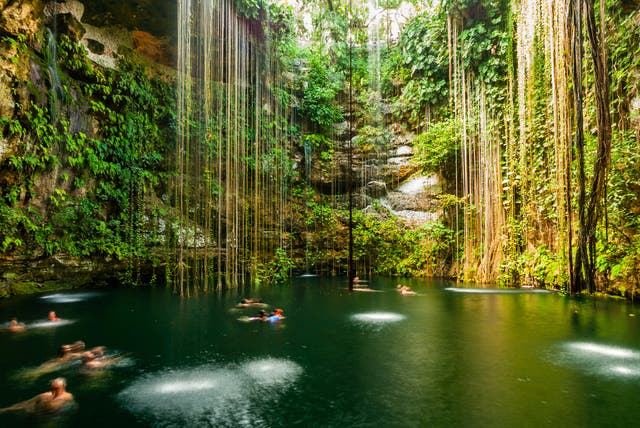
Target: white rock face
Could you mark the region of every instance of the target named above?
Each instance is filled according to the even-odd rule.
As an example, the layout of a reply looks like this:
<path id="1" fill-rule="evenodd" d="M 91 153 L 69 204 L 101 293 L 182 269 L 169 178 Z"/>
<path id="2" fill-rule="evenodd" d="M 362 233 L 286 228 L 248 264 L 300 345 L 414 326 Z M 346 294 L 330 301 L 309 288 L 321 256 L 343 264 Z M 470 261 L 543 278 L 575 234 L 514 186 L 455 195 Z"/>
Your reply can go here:
<path id="1" fill-rule="evenodd" d="M 45 18 L 49 18 L 54 16 L 58 14 L 64 14 L 68 13 L 72 15 L 78 22 L 81 22 L 84 11 L 84 6 L 81 2 L 73 0 L 69 0 L 62 2 L 50 2 L 44 5 L 43 13 Z"/>

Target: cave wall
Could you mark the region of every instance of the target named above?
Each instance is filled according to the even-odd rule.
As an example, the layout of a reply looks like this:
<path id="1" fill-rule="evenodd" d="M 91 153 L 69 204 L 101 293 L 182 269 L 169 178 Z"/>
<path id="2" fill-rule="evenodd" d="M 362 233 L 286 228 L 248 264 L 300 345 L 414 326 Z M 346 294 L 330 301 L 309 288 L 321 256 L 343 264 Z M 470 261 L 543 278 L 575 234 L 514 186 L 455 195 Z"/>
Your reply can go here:
<path id="1" fill-rule="evenodd" d="M 21 171 L 12 164 L 39 144 L 39 131 L 33 130 L 17 133 L 10 131 L 9 126 L 24 122 L 25 112 L 33 105 L 50 109 L 52 105 L 52 72 L 47 63 L 50 52 L 48 30 L 68 36 L 71 40 L 84 46 L 91 60 L 103 68 L 115 68 L 119 59 L 125 57 L 143 66 L 151 73 L 169 80 L 175 78 L 174 63 L 175 16 L 177 5 L 175 1 L 69 1 L 53 2 L 37 0 L 0 0 L 0 190 L 12 187 L 21 187 L 14 206 L 47 220 L 52 196 L 61 191 L 71 198 L 84 198 L 89 187 L 96 184 L 89 181 L 79 188 L 72 185 L 76 173 L 67 163 L 67 155 L 58 147 L 52 147 L 58 160 L 52 167 L 34 172 Z M 128 266 L 123 262 L 107 256 L 74 257 L 60 254 L 49 256 L 42 252 L 3 251 L 0 260 L 0 297 L 47 290 L 91 285 L 102 278 L 106 281 Z M 77 89 L 76 85 L 63 82 L 68 100 L 56 107 L 60 119 L 69 122 L 69 132 L 81 132 L 90 138 L 99 136 L 98 124 L 89 107 L 90 102 Z M 0 197 L 8 197 L 1 191 Z"/>

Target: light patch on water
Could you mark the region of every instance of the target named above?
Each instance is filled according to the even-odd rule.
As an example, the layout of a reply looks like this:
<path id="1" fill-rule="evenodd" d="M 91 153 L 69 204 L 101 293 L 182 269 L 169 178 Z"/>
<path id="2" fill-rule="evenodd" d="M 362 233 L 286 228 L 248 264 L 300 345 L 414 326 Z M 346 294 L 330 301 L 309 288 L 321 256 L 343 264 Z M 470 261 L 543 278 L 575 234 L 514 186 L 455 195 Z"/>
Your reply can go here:
<path id="1" fill-rule="evenodd" d="M 245 427 L 268 424 L 264 417 L 264 412 L 272 407 L 275 400 L 296 382 L 303 369 L 293 361 L 273 358 L 250 360 L 239 365 L 229 365 L 221 366 L 211 365 L 181 370 L 171 370 L 145 375 L 136 380 L 118 395 L 119 402 L 131 412 L 155 424 L 166 426 L 180 425 L 193 426 L 234 426 Z"/>
<path id="2" fill-rule="evenodd" d="M 86 292 L 84 293 L 58 293 L 42 296 L 41 295 L 40 299 L 45 300 L 52 303 L 72 303 L 84 301 L 96 297 L 101 293 L 93 292 Z"/>
<path id="3" fill-rule="evenodd" d="M 639 368 L 632 368 L 624 366 L 612 366 L 611 365 L 610 370 L 612 373 L 624 376 L 631 377 L 636 377 L 640 376 L 640 372 Z"/>
<path id="4" fill-rule="evenodd" d="M 561 345 L 558 352 L 553 352 L 549 354 L 549 360 L 556 364 L 572 369 L 576 369 L 592 375 L 610 378 L 635 378 L 640 377 L 640 352 L 636 350 L 616 346 L 599 344 L 591 342 L 570 342 Z"/>
<path id="5" fill-rule="evenodd" d="M 359 322 L 370 323 L 382 323 L 397 322 L 406 319 L 406 316 L 397 313 L 387 312 L 370 312 L 368 313 L 363 313 L 355 314 L 351 316 L 352 320 Z"/>
<path id="6" fill-rule="evenodd" d="M 253 380 L 259 384 L 268 386 L 275 385 L 279 386 L 289 384 L 295 381 L 302 372 L 302 368 L 292 361 L 273 358 L 268 358 L 264 359 L 260 359 L 247 362 L 241 365 L 240 369 Z"/>
<path id="7" fill-rule="evenodd" d="M 75 320 L 63 320 L 59 321 L 40 321 L 32 323 L 30 323 L 26 326 L 30 329 L 37 328 L 55 328 L 65 326 L 70 324 L 75 323 Z"/>
<path id="8" fill-rule="evenodd" d="M 625 359 L 640 359 L 640 354 L 636 351 L 628 349 L 617 347 L 585 342 L 575 342 L 568 345 L 570 347 L 577 350 L 592 354 L 596 354 L 609 357 Z"/>
<path id="9" fill-rule="evenodd" d="M 190 392 L 195 391 L 199 391 L 209 389 L 213 389 L 218 384 L 212 380 L 208 380 L 184 381 L 180 380 L 180 381 L 169 382 L 158 385 L 157 392 L 161 394 Z"/>
<path id="10" fill-rule="evenodd" d="M 487 288 L 476 288 L 454 287 L 446 287 L 445 291 L 460 293 L 477 294 L 546 294 L 553 292 L 549 290 L 539 289 L 509 289 Z"/>

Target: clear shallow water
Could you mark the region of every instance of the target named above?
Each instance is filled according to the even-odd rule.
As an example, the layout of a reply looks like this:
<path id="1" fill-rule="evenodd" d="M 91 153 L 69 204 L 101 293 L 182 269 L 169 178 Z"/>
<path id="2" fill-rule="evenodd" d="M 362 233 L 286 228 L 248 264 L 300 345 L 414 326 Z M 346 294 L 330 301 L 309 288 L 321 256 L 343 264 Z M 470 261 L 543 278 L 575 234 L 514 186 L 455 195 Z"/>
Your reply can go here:
<path id="1" fill-rule="evenodd" d="M 71 322 L 14 333 L 0 332 L 0 408 L 46 391 L 49 378 L 66 376 L 79 408 L 51 426 L 110 426 L 313 427 L 557 427 L 634 426 L 640 417 L 640 326 L 634 305 L 616 301 L 575 300 L 550 293 L 500 290 L 460 289 L 445 283 L 402 281 L 418 292 L 417 296 L 399 296 L 393 280 L 372 280 L 369 286 L 383 292 L 348 294 L 346 280 L 311 277 L 296 279 L 290 286 L 205 294 L 183 300 L 164 289 L 127 289 L 22 297 L 0 302 L 0 321 L 16 316 L 31 327 L 42 322 L 50 309 Z M 84 339 L 88 347 L 102 345 L 125 359 L 107 370 L 84 370 L 76 362 L 51 373 L 34 374 L 33 368 L 56 355 L 58 345 Z M 256 297 L 284 310 L 287 318 L 279 323 L 241 322 L 238 318 L 255 315 L 259 309 L 238 309 L 234 307 L 241 297 Z M 46 421 L 0 413 L 0 426 L 39 426 Z"/>

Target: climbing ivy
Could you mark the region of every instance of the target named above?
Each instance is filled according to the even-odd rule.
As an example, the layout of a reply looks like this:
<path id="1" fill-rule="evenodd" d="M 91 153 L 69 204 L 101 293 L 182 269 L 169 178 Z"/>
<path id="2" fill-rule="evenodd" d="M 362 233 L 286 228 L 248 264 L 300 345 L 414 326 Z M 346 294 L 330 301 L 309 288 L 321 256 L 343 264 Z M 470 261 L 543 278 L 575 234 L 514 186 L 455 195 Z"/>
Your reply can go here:
<path id="1" fill-rule="evenodd" d="M 26 142 L 21 152 L 9 158 L 9 166 L 20 179 L 15 184 L 2 189 L 0 204 L 0 251 L 5 253 L 17 251 L 48 255 L 63 253 L 79 256 L 108 255 L 120 258 L 145 255 L 147 246 L 142 232 L 144 219 L 144 196 L 162 181 L 165 155 L 173 149 L 175 114 L 175 103 L 172 84 L 149 78 L 141 68 L 125 60 L 114 70 L 103 69 L 89 61 L 83 47 L 63 35 L 59 37 L 58 50 L 65 101 L 76 103 L 76 111 L 82 111 L 82 105 L 93 122 L 91 128 L 80 129 L 63 117 L 54 117 L 46 103 L 38 103 L 35 96 L 27 105 L 22 106 L 17 119 L 3 118 L 0 124 L 3 135 L 22 138 Z M 27 202 L 31 197 L 42 196 L 33 194 L 35 184 L 43 179 L 45 174 L 57 177 L 56 186 L 46 200 L 46 210 L 36 209 Z"/>

